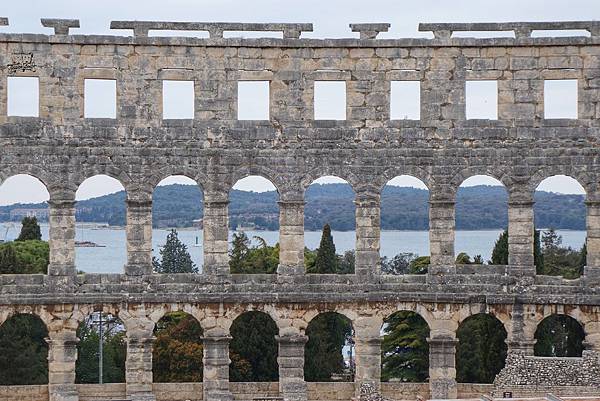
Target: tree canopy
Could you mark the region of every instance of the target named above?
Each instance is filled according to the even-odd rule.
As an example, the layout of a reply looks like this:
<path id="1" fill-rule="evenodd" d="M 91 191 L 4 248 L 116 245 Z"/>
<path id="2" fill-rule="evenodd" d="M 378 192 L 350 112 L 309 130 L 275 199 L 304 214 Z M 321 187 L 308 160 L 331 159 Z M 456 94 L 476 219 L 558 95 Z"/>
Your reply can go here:
<path id="1" fill-rule="evenodd" d="M 31 217 L 24 217 L 22 220 L 22 227 L 19 235 L 16 241 L 20 241 L 35 240 L 40 241 L 42 237 L 40 227 L 35 216 Z"/>
<path id="2" fill-rule="evenodd" d="M 193 262 L 185 244 L 180 241 L 178 237 L 177 231 L 173 229 L 168 235 L 165 245 L 161 247 L 160 251 L 161 259 L 159 260 L 154 257 L 152 261 L 154 270 L 157 273 L 198 273 L 198 268 Z"/>

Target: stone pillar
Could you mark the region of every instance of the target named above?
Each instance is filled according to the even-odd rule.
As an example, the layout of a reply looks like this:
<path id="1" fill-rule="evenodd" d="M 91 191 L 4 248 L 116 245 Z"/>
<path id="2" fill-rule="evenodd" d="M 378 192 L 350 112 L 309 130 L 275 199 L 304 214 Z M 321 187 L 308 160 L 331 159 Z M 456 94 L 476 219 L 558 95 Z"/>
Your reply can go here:
<path id="1" fill-rule="evenodd" d="M 304 357 L 305 345 L 309 339 L 306 335 L 294 334 L 295 335 L 276 336 L 279 346 L 278 356 L 279 374 L 279 389 L 281 397 L 286 401 L 307 401 L 307 387 L 304 378 Z"/>
<path id="2" fill-rule="evenodd" d="M 49 244 L 50 252 L 49 259 L 48 274 L 56 276 L 76 275 L 75 258 L 75 200 L 49 200 Z"/>
<path id="3" fill-rule="evenodd" d="M 585 270 L 585 277 L 600 279 L 600 200 L 591 200 L 591 194 L 588 194 L 588 200 L 586 201 L 587 211 L 586 225 L 587 227 L 587 243 L 586 241 L 587 254 Z"/>
<path id="4" fill-rule="evenodd" d="M 379 335 L 365 338 L 357 335 L 355 339 L 355 364 L 356 368 L 355 372 L 356 394 L 358 396 L 362 384 L 369 383 L 373 385 L 376 389 L 380 390 L 381 370 L 381 343 L 382 339 Z"/>
<path id="5" fill-rule="evenodd" d="M 355 212 L 356 216 L 356 247 L 355 274 L 363 276 L 368 276 L 380 274 L 380 200 L 379 195 L 368 193 L 357 194 L 355 202 L 356 208 Z"/>
<path id="6" fill-rule="evenodd" d="M 305 270 L 304 265 L 304 206 L 305 202 L 301 200 L 294 201 L 279 201 L 280 212 L 279 217 L 279 240 L 280 248 L 278 274 L 283 275 L 297 275 L 304 274 Z"/>
<path id="7" fill-rule="evenodd" d="M 127 343 L 126 370 L 126 391 L 127 397 L 133 401 L 154 401 L 155 397 L 152 390 L 153 379 L 152 368 L 152 345 L 155 338 L 152 336 L 147 337 L 141 336 L 131 336 L 128 332 Z"/>
<path id="8" fill-rule="evenodd" d="M 152 273 L 152 200 L 146 200 L 140 201 L 136 200 L 127 200 L 127 225 L 126 229 L 127 251 L 127 263 L 125 270 L 126 275 L 138 276 Z"/>
<path id="9" fill-rule="evenodd" d="M 232 400 L 233 397 L 229 389 L 229 367 L 230 363 L 229 354 L 229 348 L 230 336 L 214 336 L 213 335 L 203 337 L 204 354 L 203 363 L 203 401 L 225 401 Z"/>
<path id="10" fill-rule="evenodd" d="M 510 201 L 508 205 L 508 250 L 509 274 L 519 276 L 528 276 L 532 277 L 535 275 L 534 254 L 534 222 L 533 201 Z"/>
<path id="11" fill-rule="evenodd" d="M 228 201 L 214 201 L 210 200 L 205 197 L 204 207 L 203 230 L 204 263 L 203 270 L 203 274 L 212 275 L 226 275 L 230 274 L 229 267 L 228 242 Z"/>
<path id="12" fill-rule="evenodd" d="M 439 335 L 427 339 L 429 346 L 429 377 L 431 396 L 432 399 L 457 399 L 457 390 L 455 360 L 456 346 L 458 342 L 453 335 Z"/>
<path id="13" fill-rule="evenodd" d="M 507 336 L 508 353 L 517 353 L 529 356 L 534 356 L 534 348 L 536 341 L 529 333 L 532 331 L 526 329 L 526 314 L 524 305 L 521 303 L 514 303 L 512 307 L 510 331 Z"/>
<path id="14" fill-rule="evenodd" d="M 78 392 L 75 383 L 75 371 L 77 356 L 77 347 L 78 339 L 76 335 L 76 331 L 71 329 L 64 329 L 58 332 L 51 332 L 50 337 L 46 339 L 49 346 L 48 355 L 48 379 L 49 401 L 79 401 Z"/>
<path id="15" fill-rule="evenodd" d="M 431 263 L 428 274 L 451 273 L 455 272 L 455 257 L 454 253 L 455 227 L 455 202 L 446 200 L 431 200 L 429 212 L 429 233 L 430 247 Z"/>

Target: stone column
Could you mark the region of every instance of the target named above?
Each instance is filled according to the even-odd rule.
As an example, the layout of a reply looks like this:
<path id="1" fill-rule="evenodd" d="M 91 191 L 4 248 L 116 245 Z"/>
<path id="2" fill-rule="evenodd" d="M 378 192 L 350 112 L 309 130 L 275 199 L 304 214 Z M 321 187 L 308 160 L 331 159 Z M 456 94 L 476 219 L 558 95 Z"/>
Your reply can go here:
<path id="1" fill-rule="evenodd" d="M 295 335 L 276 336 L 279 346 L 278 356 L 279 374 L 279 389 L 281 397 L 286 401 L 307 401 L 307 387 L 304 378 L 304 357 L 305 345 L 309 339 L 306 335 L 294 334 Z"/>
<path id="2" fill-rule="evenodd" d="M 378 334 L 377 336 L 367 337 L 356 336 L 355 341 L 355 359 L 356 368 L 355 372 L 356 394 L 358 395 L 362 384 L 369 383 L 373 385 L 376 389 L 380 389 L 381 371 L 381 338 Z"/>
<path id="3" fill-rule="evenodd" d="M 534 222 L 533 201 L 513 201 L 511 200 L 508 205 L 508 248 L 509 274 L 519 276 L 528 276 L 532 277 L 535 275 L 534 254 Z"/>
<path id="4" fill-rule="evenodd" d="M 455 360 L 456 346 L 458 342 L 453 335 L 439 335 L 427 339 L 429 346 L 429 377 L 431 396 L 432 399 L 453 399 L 457 398 L 457 390 Z"/>
<path id="5" fill-rule="evenodd" d="M 76 335 L 76 331 L 71 329 L 64 329 L 58 332 L 51 332 L 50 337 L 46 339 L 49 346 L 48 355 L 48 379 L 49 401 L 79 401 L 78 392 L 75 383 L 75 369 L 77 357 L 77 347 L 78 339 Z"/>
<path id="6" fill-rule="evenodd" d="M 127 200 L 127 225 L 126 229 L 127 251 L 127 264 L 125 268 L 126 275 L 138 276 L 152 273 L 152 199 L 148 200 Z"/>
<path id="7" fill-rule="evenodd" d="M 455 227 L 455 202 L 447 200 L 431 200 L 429 212 L 429 234 L 430 246 L 431 264 L 429 270 L 430 275 L 442 273 L 451 273 L 455 272 L 455 257 L 454 253 Z"/>
<path id="8" fill-rule="evenodd" d="M 529 356 L 534 356 L 534 348 L 536 340 L 528 333 L 532 331 L 526 329 L 526 314 L 524 305 L 521 303 L 514 303 L 512 307 L 510 331 L 507 336 L 508 353 L 517 353 Z"/>
<path id="9" fill-rule="evenodd" d="M 131 336 L 128 332 L 127 343 L 126 370 L 126 391 L 127 397 L 133 401 L 154 401 L 155 397 L 152 390 L 153 379 L 152 366 L 152 345 L 155 338 L 152 336 L 147 337 L 141 336 Z"/>
<path id="10" fill-rule="evenodd" d="M 280 214 L 279 215 L 279 240 L 280 248 L 278 274 L 283 275 L 299 275 L 304 274 L 305 270 L 304 265 L 304 208 L 305 202 L 302 200 L 279 201 Z"/>
<path id="11" fill-rule="evenodd" d="M 596 199 L 592 200 L 592 194 L 588 194 L 586 203 L 587 209 L 587 216 L 586 220 L 587 232 L 587 243 L 586 241 L 587 254 L 585 270 L 585 277 L 600 279 L 600 200 Z"/>
<path id="12" fill-rule="evenodd" d="M 203 230 L 204 263 L 203 274 L 212 275 L 226 275 L 230 274 L 229 267 L 228 244 L 228 201 L 224 200 L 216 201 L 205 198 L 204 207 Z"/>
<path id="13" fill-rule="evenodd" d="M 49 259 L 48 274 L 56 276 L 76 275 L 75 258 L 75 200 L 49 200 L 49 244 L 50 252 Z"/>
<path id="14" fill-rule="evenodd" d="M 229 348 L 230 336 L 220 336 L 208 335 L 203 338 L 204 353 L 203 364 L 203 401 L 225 401 L 232 400 L 233 397 L 229 389 L 229 367 L 230 363 L 229 354 Z"/>
<path id="15" fill-rule="evenodd" d="M 355 202 L 356 208 L 355 212 L 356 216 L 356 245 L 355 274 L 363 276 L 368 276 L 380 274 L 380 200 L 379 195 L 371 193 L 362 193 L 357 195 Z"/>

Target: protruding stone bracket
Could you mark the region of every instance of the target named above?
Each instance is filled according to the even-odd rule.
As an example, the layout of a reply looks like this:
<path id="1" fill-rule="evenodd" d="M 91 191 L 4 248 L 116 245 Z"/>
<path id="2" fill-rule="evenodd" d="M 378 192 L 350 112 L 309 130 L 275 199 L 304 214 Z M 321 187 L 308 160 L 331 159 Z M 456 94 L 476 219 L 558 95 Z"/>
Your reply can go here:
<path id="1" fill-rule="evenodd" d="M 350 28 L 351 28 L 352 32 L 360 32 L 360 39 L 376 39 L 380 32 L 387 32 L 392 24 L 386 23 L 359 23 L 357 24 L 349 24 Z"/>
<path id="2" fill-rule="evenodd" d="M 41 21 L 42 26 L 54 29 L 54 35 L 69 35 L 70 28 L 80 28 L 80 23 L 78 19 L 62 19 L 42 18 Z"/>
<path id="3" fill-rule="evenodd" d="M 144 21 L 111 21 L 110 29 L 132 29 L 135 37 L 147 37 L 150 30 L 165 31 L 204 31 L 208 32 L 210 38 L 223 38 L 224 31 L 272 32 L 283 32 L 283 39 L 299 39 L 302 32 L 313 32 L 313 25 L 309 23 L 217 23 L 195 22 Z"/>
<path id="4" fill-rule="evenodd" d="M 453 32 L 486 31 L 510 31 L 514 32 L 516 39 L 530 38 L 533 30 L 559 31 L 570 30 L 584 30 L 589 32 L 592 37 L 600 37 L 600 22 L 596 21 L 568 21 L 564 22 L 517 22 L 495 23 L 423 23 L 419 24 L 419 31 L 426 32 L 433 32 L 435 39 L 448 39 L 452 37 Z"/>

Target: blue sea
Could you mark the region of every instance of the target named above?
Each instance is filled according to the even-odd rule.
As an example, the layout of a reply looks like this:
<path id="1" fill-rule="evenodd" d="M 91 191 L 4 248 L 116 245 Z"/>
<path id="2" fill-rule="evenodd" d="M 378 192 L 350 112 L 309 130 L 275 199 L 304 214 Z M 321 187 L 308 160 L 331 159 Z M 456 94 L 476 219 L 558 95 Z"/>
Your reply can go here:
<path id="1" fill-rule="evenodd" d="M 125 230 L 121 228 L 100 228 L 84 224 L 76 226 L 76 241 L 91 241 L 106 247 L 86 248 L 80 247 L 76 248 L 76 264 L 78 270 L 93 273 L 122 273 L 126 260 Z M 390 258 L 399 253 L 409 252 L 419 255 L 429 255 L 429 235 L 427 231 L 381 231 L 381 255 Z M 464 252 L 472 256 L 479 254 L 487 261 L 490 257 L 495 242 L 502 230 L 483 230 L 479 231 L 456 231 L 455 253 Z M 178 236 L 186 244 L 194 262 L 201 268 L 203 258 L 202 229 L 178 229 Z M 342 253 L 355 247 L 355 231 L 340 232 L 332 231 L 337 253 Z M 562 236 L 563 245 L 578 249 L 584 244 L 586 231 L 557 230 L 558 234 Z M 17 237 L 20 230 L 20 224 L 2 223 L 0 227 L 0 239 L 11 240 Z M 170 229 L 153 229 L 153 253 L 158 257 L 160 248 L 165 242 Z M 251 238 L 255 236 L 261 237 L 270 245 L 276 244 L 279 235 L 277 231 L 247 231 L 246 234 Z M 305 236 L 306 246 L 310 249 L 318 248 L 321 236 L 321 231 L 306 231 Z M 48 239 L 48 225 L 41 225 L 43 239 Z"/>

